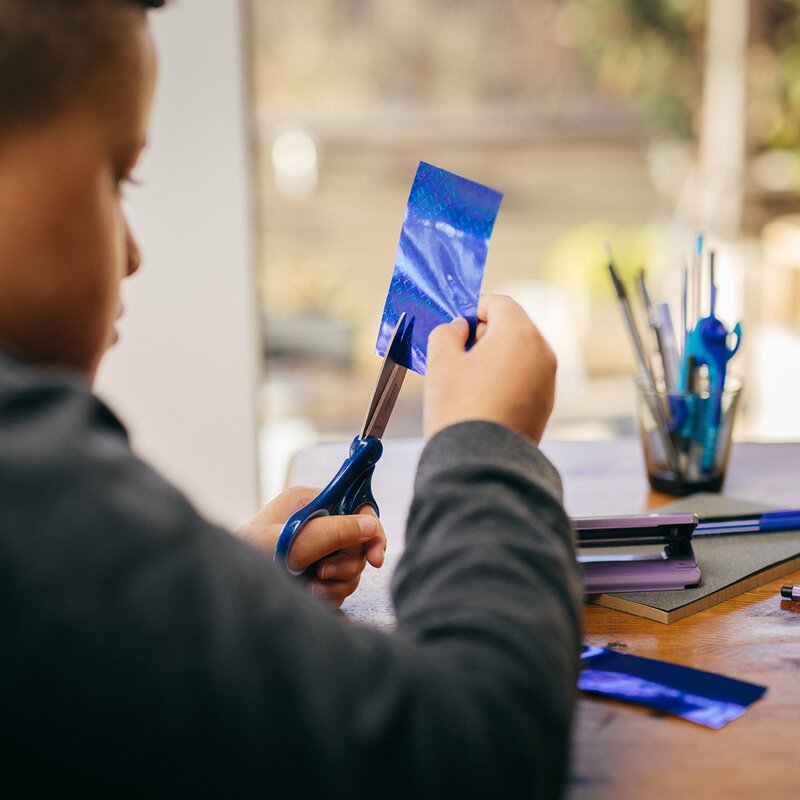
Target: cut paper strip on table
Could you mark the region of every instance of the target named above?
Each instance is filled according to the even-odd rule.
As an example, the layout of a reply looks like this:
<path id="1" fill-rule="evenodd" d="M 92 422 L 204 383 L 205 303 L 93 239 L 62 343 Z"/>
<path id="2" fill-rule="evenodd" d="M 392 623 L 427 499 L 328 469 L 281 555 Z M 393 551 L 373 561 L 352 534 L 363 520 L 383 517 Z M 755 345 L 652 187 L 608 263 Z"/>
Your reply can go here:
<path id="1" fill-rule="evenodd" d="M 630 655 L 599 647 L 585 646 L 581 656 L 582 668 L 578 681 L 578 688 L 582 691 L 654 708 L 709 728 L 718 729 L 742 715 L 752 703 L 759 699 L 766 691 L 765 687 L 716 674 L 646 658 Z"/>
<path id="2" fill-rule="evenodd" d="M 428 336 L 435 327 L 459 317 L 466 317 L 470 324 L 470 346 L 477 326 L 477 306 L 491 234 L 503 195 L 497 191 L 424 162 L 420 162 L 409 196 L 393 273 L 376 344 L 376 354 L 383 356 L 401 313 L 405 312 L 413 325 L 408 362 L 402 364 L 420 374 L 425 374 Z"/>

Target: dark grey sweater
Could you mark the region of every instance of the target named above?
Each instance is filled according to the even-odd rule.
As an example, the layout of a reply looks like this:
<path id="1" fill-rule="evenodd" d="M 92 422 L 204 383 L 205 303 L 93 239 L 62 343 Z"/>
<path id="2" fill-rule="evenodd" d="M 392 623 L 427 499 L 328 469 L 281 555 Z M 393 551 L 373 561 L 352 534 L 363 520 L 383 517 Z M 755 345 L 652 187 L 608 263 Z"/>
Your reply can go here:
<path id="1" fill-rule="evenodd" d="M 181 494 L 131 453 L 124 428 L 81 382 L 65 375 L 34 370 L 0 355 L 0 785 L 55 791 L 75 787 L 81 796 L 390 798 L 557 797 L 563 789 L 578 661 L 580 604 L 570 527 L 559 500 L 560 484 L 554 469 L 531 443 L 501 426 L 476 422 L 455 426 L 432 438 L 422 454 L 408 526 L 406 551 L 392 582 L 399 627 L 391 634 L 344 622 L 274 568 L 268 556 L 202 519 Z"/>

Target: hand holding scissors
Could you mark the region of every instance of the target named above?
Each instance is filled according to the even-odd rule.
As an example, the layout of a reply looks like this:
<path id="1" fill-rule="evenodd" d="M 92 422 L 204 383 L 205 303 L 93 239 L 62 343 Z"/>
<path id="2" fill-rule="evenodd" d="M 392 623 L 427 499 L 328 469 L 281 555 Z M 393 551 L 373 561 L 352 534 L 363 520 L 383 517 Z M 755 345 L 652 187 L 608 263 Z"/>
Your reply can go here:
<path id="1" fill-rule="evenodd" d="M 405 313 L 401 315 L 386 352 L 361 433 L 351 443 L 348 457 L 326 487 L 309 503 L 291 516 L 284 525 L 275 548 L 274 561 L 293 575 L 299 575 L 306 571 L 295 571 L 288 566 L 287 559 L 292 543 L 305 525 L 316 517 L 339 514 L 344 515 L 354 514 L 364 505 L 370 505 L 378 514 L 378 506 L 372 493 L 371 480 L 374 468 L 382 453 L 381 438 L 392 412 L 407 370 L 399 361 L 407 350 L 411 337 L 412 322 L 408 324 Z"/>

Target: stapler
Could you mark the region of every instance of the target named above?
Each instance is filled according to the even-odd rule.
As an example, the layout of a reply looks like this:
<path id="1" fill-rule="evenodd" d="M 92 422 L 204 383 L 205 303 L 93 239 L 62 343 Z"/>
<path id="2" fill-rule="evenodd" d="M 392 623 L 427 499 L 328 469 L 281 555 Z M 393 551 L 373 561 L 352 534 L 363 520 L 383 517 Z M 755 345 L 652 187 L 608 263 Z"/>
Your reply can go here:
<path id="1" fill-rule="evenodd" d="M 637 515 L 618 517 L 578 517 L 571 520 L 577 534 L 578 562 L 582 572 L 585 594 L 594 594 L 612 592 L 657 591 L 682 589 L 700 582 L 701 576 L 691 544 L 692 535 L 698 523 L 698 515 L 691 513 Z M 603 553 L 588 553 L 584 551 L 603 548 Z M 627 552 L 612 552 L 626 547 Z"/>

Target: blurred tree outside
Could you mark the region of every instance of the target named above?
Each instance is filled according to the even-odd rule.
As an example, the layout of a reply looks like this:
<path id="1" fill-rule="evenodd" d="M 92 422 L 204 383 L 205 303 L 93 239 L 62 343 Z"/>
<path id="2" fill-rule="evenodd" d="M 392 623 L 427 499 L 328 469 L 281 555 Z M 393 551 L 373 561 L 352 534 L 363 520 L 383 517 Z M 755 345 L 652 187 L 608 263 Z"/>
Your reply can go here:
<path id="1" fill-rule="evenodd" d="M 566 8 L 570 23 L 564 28 L 571 32 L 572 41 L 596 76 L 600 87 L 614 96 L 631 104 L 638 112 L 651 134 L 675 136 L 693 140 L 697 133 L 696 116 L 700 105 L 702 82 L 706 5 L 695 0 L 568 0 Z"/>
<path id="2" fill-rule="evenodd" d="M 708 3 L 691 0 L 568 0 L 567 7 L 574 44 L 597 78 L 598 85 L 615 97 L 632 105 L 653 137 L 674 137 L 696 144 L 700 131 Z M 749 157 L 779 152 L 783 159 L 761 161 L 759 190 L 800 193 L 800 0 L 750 0 L 747 76 L 748 99 L 745 122 Z"/>

